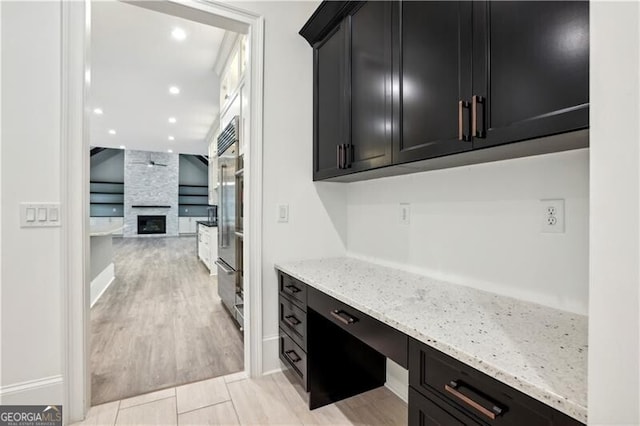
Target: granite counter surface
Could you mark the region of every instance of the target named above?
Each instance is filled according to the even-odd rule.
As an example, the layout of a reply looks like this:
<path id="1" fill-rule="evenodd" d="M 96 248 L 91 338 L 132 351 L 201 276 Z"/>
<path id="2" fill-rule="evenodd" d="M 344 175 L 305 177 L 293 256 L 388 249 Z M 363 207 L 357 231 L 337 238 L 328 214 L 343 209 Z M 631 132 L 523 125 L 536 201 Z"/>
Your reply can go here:
<path id="1" fill-rule="evenodd" d="M 348 257 L 278 263 L 276 268 L 448 355 L 582 422 L 587 423 L 587 317 L 463 286 L 451 284 L 420 275 Z"/>

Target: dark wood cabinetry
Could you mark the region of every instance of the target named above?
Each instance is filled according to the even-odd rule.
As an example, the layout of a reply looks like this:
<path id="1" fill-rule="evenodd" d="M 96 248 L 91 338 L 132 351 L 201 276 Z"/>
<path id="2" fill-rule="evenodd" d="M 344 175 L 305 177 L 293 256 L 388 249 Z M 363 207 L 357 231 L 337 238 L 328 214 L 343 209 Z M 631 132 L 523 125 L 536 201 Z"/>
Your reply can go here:
<path id="1" fill-rule="evenodd" d="M 391 124 L 392 94 L 392 44 L 391 17 L 392 3 L 388 2 L 359 3 L 333 30 L 314 46 L 314 180 L 390 165 L 392 157 L 391 148 L 392 128 Z"/>
<path id="2" fill-rule="evenodd" d="M 488 424 L 498 424 L 507 426 L 577 426 L 581 423 L 522 393 L 478 371 L 459 361 L 411 338 L 409 345 L 409 383 L 415 400 L 421 400 L 415 391 L 428 401 L 419 402 L 414 406 L 410 401 L 410 418 L 421 417 L 420 411 L 424 411 L 430 420 L 418 424 L 432 425 L 445 424 L 483 425 Z M 440 419 L 448 419 L 447 414 L 458 421 L 439 423 Z M 431 404 L 440 408 L 435 409 Z"/>
<path id="3" fill-rule="evenodd" d="M 530 142 L 535 147 L 516 144 L 510 152 L 494 150 L 494 157 L 485 153 L 473 155 L 477 150 L 588 128 L 589 86 L 588 1 L 472 1 L 381 2 L 324 2 L 300 32 L 314 48 L 314 179 L 354 180 L 401 173 L 405 168 L 391 167 L 378 173 L 354 173 L 417 162 L 412 167 L 425 170 L 570 149 L 589 145 L 586 136 L 579 141 L 562 139 L 555 143 Z M 424 161 L 449 156 L 449 161 Z"/>
<path id="4" fill-rule="evenodd" d="M 474 136 L 474 149 L 587 128 L 589 124 L 589 4 L 585 1 L 495 1 L 473 3 L 474 50 L 473 55 L 473 94 L 483 102 L 476 103 L 477 130 Z"/>
<path id="5" fill-rule="evenodd" d="M 471 2 L 439 1 L 401 2 L 398 7 L 398 15 L 395 22 L 396 32 L 396 77 L 399 82 L 398 127 L 394 155 L 394 163 L 403 163 L 467 151 L 472 149 L 470 130 L 468 125 L 469 115 L 468 101 L 471 97 L 471 72 L 472 42 L 470 21 L 472 6 Z"/>

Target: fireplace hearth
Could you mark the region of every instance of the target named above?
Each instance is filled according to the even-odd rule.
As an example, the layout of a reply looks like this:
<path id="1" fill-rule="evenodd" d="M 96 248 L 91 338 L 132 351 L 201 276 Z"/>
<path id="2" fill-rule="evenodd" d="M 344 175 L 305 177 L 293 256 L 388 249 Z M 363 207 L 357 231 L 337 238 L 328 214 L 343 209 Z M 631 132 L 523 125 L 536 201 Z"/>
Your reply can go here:
<path id="1" fill-rule="evenodd" d="M 138 221 L 137 234 L 166 234 L 166 215 L 138 215 Z"/>

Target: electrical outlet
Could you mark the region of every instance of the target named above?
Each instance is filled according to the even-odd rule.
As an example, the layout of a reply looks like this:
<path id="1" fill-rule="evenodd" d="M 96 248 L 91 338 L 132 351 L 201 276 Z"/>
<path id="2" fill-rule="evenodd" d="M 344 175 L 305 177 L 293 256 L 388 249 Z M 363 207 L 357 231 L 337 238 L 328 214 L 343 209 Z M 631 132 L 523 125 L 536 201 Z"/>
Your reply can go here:
<path id="1" fill-rule="evenodd" d="M 399 216 L 399 220 L 400 224 L 405 225 L 409 225 L 410 223 L 410 204 L 408 203 L 400 203 Z"/>
<path id="2" fill-rule="evenodd" d="M 542 209 L 541 210 L 541 232 L 546 233 L 565 233 L 564 199 L 543 199 L 541 202 Z"/>

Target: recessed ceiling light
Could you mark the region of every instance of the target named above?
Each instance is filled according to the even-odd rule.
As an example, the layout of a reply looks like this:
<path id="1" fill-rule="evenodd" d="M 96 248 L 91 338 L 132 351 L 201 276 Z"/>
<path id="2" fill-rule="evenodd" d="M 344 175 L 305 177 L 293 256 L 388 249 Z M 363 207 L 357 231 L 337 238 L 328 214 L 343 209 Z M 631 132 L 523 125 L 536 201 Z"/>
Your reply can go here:
<path id="1" fill-rule="evenodd" d="M 174 117 L 169 117 L 168 122 L 173 124 L 177 122 L 176 118 Z"/>
<path id="2" fill-rule="evenodd" d="M 168 140 L 173 141 L 175 140 L 175 137 L 173 136 L 168 136 Z"/>
<path id="3" fill-rule="evenodd" d="M 185 39 L 187 35 L 186 36 L 186 32 L 182 29 L 178 27 L 177 27 L 175 28 L 174 28 L 171 34 L 174 39 L 181 41 Z"/>
<path id="4" fill-rule="evenodd" d="M 168 149 L 167 152 L 169 153 L 173 153 L 173 150 L 172 149 Z"/>
<path id="5" fill-rule="evenodd" d="M 103 114 L 103 110 L 100 108 L 96 108 L 92 111 L 97 115 L 101 115 Z"/>
<path id="6" fill-rule="evenodd" d="M 125 149 L 127 148 L 123 145 L 120 145 L 119 148 L 121 149 Z"/>
<path id="7" fill-rule="evenodd" d="M 116 134 L 116 131 L 114 129 L 110 129 L 108 132 L 109 134 L 114 135 Z"/>
<path id="8" fill-rule="evenodd" d="M 180 89 L 176 86 L 170 86 L 169 88 L 169 92 L 174 95 L 176 95 L 180 93 Z"/>

